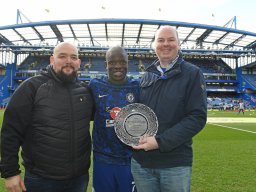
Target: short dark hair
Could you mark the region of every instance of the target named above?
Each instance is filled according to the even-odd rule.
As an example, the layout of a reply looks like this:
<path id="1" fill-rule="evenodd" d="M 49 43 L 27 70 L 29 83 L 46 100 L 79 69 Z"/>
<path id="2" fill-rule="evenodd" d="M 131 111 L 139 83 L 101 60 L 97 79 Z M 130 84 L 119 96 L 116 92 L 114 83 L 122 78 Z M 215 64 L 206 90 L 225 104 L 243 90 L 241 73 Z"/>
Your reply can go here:
<path id="1" fill-rule="evenodd" d="M 111 54 L 116 53 L 114 52 L 122 53 L 124 57 L 128 60 L 128 55 L 124 48 L 120 46 L 117 45 L 117 46 L 110 47 L 107 51 L 106 54 L 106 61 L 107 61 Z"/>

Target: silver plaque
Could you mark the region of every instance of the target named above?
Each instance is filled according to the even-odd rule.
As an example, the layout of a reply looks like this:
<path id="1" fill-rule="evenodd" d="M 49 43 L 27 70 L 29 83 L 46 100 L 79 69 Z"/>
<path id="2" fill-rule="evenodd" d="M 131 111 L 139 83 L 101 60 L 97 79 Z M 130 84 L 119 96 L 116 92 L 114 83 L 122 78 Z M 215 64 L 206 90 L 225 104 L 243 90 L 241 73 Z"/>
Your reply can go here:
<path id="1" fill-rule="evenodd" d="M 153 136 L 157 133 L 158 127 L 158 121 L 156 116 L 152 109 L 143 104 L 138 103 L 134 103 L 126 106 L 122 108 L 115 118 L 114 125 L 115 130 L 116 134 L 121 141 L 127 145 L 131 146 L 138 145 L 139 138 L 143 136 Z"/>

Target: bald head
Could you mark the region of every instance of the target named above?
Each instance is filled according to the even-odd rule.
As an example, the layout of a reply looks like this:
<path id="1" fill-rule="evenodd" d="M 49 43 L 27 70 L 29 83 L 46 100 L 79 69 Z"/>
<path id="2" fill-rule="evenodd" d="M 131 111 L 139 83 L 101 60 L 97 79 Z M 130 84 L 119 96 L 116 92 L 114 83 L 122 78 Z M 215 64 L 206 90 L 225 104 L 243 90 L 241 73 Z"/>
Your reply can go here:
<path id="1" fill-rule="evenodd" d="M 76 46 L 72 43 L 68 42 L 62 42 L 60 43 L 55 47 L 53 51 L 53 55 L 55 55 L 59 53 L 61 49 L 62 50 L 66 48 L 73 49 L 73 53 L 77 55 L 78 57 L 78 50 Z"/>

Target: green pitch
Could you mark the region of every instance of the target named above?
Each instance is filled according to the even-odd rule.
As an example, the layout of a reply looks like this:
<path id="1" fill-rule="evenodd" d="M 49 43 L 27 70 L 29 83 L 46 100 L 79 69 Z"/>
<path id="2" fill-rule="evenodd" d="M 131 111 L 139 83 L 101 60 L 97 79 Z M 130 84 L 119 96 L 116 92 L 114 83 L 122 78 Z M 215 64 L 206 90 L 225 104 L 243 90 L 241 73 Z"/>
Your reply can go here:
<path id="1" fill-rule="evenodd" d="M 256 179 L 255 175 L 256 165 L 255 161 L 256 157 L 256 115 L 255 111 L 246 111 L 244 116 L 243 114 L 237 115 L 237 112 L 233 112 L 209 111 L 208 114 L 209 120 L 206 126 L 193 140 L 194 158 L 192 180 L 192 192 L 255 192 L 255 187 Z M 0 181 L 0 191 L 5 192 L 4 187 L 3 178 Z M 91 192 L 91 180 L 90 180 L 88 192 Z M 0 124 L 2 120 L 2 111 L 0 111 Z M 92 171 L 90 168 L 90 175 Z"/>

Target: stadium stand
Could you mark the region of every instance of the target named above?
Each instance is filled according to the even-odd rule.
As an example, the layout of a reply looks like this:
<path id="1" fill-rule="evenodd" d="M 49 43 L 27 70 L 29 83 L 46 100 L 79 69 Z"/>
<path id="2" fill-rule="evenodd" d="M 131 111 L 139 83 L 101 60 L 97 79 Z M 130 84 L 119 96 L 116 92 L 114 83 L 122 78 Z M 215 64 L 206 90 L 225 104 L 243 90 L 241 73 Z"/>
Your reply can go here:
<path id="1" fill-rule="evenodd" d="M 170 25 L 176 27 L 181 35 L 181 48 L 185 59 L 196 65 L 202 70 L 207 83 L 208 105 L 216 108 L 231 105 L 235 107 L 237 100 L 242 98 L 246 103 L 248 107 L 256 107 L 256 33 L 234 29 L 191 23 L 167 21 L 120 19 L 92 19 L 90 20 L 79 20 L 51 21 L 35 23 L 27 23 L 5 26 L 0 26 L 0 102 L 1 106 L 5 106 L 14 91 L 22 81 L 37 74 L 49 64 L 49 58 L 56 43 L 64 41 L 72 41 L 78 45 L 82 62 L 79 74 L 80 80 L 87 82 L 92 78 L 98 78 L 105 73 L 105 52 L 109 46 L 106 42 L 117 42 L 126 49 L 129 55 L 129 71 L 128 75 L 135 79 L 139 79 L 147 67 L 156 59 L 156 55 L 152 52 L 151 45 L 156 29 L 161 25 Z M 70 30 L 69 34 L 73 34 L 72 38 L 66 34 L 66 30 Z M 200 34 L 197 30 L 201 30 Z"/>

